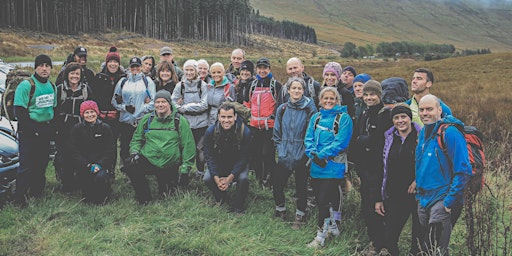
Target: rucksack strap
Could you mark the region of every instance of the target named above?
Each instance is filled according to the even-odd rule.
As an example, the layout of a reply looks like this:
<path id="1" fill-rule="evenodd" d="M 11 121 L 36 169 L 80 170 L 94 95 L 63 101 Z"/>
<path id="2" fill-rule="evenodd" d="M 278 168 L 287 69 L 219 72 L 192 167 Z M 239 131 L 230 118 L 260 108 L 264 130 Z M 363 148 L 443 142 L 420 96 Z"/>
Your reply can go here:
<path id="1" fill-rule="evenodd" d="M 149 83 L 146 76 L 142 76 L 144 77 L 142 78 L 145 86 L 146 91 L 145 89 L 146 94 L 151 101 L 152 99 L 148 89 L 148 83 Z M 122 92 L 123 87 L 127 81 L 128 79 L 127 77 L 123 77 L 121 81 L 120 88 Z"/>

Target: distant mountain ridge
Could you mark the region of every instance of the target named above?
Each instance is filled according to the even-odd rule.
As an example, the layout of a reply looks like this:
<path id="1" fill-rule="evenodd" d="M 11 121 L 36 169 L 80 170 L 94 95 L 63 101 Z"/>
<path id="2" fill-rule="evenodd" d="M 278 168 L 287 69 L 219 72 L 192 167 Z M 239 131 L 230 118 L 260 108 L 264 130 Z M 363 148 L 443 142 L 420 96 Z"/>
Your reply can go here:
<path id="1" fill-rule="evenodd" d="M 264 0 L 250 0 L 251 5 L 263 15 L 270 16 L 280 20 L 288 20 L 298 22 L 312 27 L 316 30 L 318 41 L 340 46 L 347 42 L 352 42 L 358 45 L 375 44 L 379 42 L 402 41 L 424 42 L 453 44 L 458 49 L 466 49 L 489 48 L 495 52 L 512 51 L 512 0 L 506 0 L 282 0 L 278 1 Z"/>

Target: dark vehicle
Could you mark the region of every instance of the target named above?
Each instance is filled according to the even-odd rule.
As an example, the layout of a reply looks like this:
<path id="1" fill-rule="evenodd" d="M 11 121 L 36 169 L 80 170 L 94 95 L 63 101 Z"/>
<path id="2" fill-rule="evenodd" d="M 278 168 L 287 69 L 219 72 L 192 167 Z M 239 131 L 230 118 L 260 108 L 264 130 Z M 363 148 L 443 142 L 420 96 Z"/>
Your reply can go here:
<path id="1" fill-rule="evenodd" d="M 12 132 L 11 127 L 7 121 L 4 117 L 0 117 L 0 209 L 8 201 L 11 199 L 14 193 L 15 189 L 16 174 L 19 164 L 18 143 L 17 139 L 12 136 Z"/>

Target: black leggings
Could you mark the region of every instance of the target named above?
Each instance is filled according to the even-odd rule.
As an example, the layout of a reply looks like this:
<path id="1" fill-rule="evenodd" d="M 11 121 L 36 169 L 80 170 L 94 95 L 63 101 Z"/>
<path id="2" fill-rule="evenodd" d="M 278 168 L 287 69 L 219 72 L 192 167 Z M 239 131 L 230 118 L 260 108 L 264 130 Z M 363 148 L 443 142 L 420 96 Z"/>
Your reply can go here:
<path id="1" fill-rule="evenodd" d="M 341 211 L 342 202 L 342 198 L 341 179 L 322 179 L 312 178 L 311 182 L 315 195 L 319 211 L 317 224 L 320 229 L 323 227 L 325 219 L 330 217 L 330 207 L 332 207 L 334 211 Z"/>

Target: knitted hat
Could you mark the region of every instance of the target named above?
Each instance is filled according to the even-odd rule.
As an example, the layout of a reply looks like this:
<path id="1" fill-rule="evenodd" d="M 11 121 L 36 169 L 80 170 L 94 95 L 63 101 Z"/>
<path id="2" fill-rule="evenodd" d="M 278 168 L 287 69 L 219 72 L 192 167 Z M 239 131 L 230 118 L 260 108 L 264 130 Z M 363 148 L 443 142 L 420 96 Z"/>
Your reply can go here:
<path id="1" fill-rule="evenodd" d="M 249 60 L 246 60 L 241 63 L 240 70 L 248 70 L 253 76 L 254 72 L 254 64 L 253 62 Z"/>
<path id="2" fill-rule="evenodd" d="M 119 63 L 121 62 L 120 59 L 120 55 L 117 51 L 117 48 L 115 46 L 111 46 L 108 53 L 107 53 L 105 61 L 107 63 L 111 60 L 115 60 Z"/>
<path id="3" fill-rule="evenodd" d="M 370 75 L 365 73 L 361 73 L 363 74 L 360 74 L 356 76 L 355 77 L 353 81 L 353 84 L 357 83 L 355 82 L 359 82 L 363 83 L 363 84 L 372 79 Z"/>
<path id="4" fill-rule="evenodd" d="M 339 80 L 340 80 L 342 72 L 342 69 L 340 64 L 336 62 L 328 62 L 325 66 L 323 71 L 323 75 L 324 77 L 327 72 L 333 72 L 337 78 Z"/>
<path id="5" fill-rule="evenodd" d="M 169 91 L 165 90 L 162 90 L 158 91 L 155 95 L 155 102 L 156 100 L 156 99 L 163 98 L 169 102 L 170 105 L 171 103 L 171 95 Z"/>
<path id="6" fill-rule="evenodd" d="M 87 101 L 82 102 L 80 106 L 80 116 L 83 117 L 84 117 L 84 112 L 87 110 L 91 109 L 95 111 L 98 115 L 100 112 L 98 106 L 96 102 L 91 100 L 87 100 Z"/>
<path id="7" fill-rule="evenodd" d="M 391 111 L 391 115 L 392 119 L 395 115 L 399 114 L 404 113 L 409 116 L 410 119 L 412 119 L 412 112 L 409 106 L 410 105 L 408 105 L 404 103 L 398 103 Z"/>
<path id="8" fill-rule="evenodd" d="M 42 54 L 40 55 L 38 55 L 35 59 L 34 67 L 37 68 L 39 65 L 47 63 L 51 68 L 53 68 L 51 59 L 48 55 Z"/>
<path id="9" fill-rule="evenodd" d="M 368 80 L 364 85 L 363 89 L 363 93 L 369 93 L 371 92 L 380 96 L 378 97 L 381 97 L 382 93 L 382 89 L 381 85 L 378 81 L 374 80 Z"/>
<path id="10" fill-rule="evenodd" d="M 349 71 L 354 75 L 352 76 L 357 76 L 357 74 L 355 68 L 351 66 L 347 66 L 344 68 L 343 69 L 341 73 L 346 72 L 344 71 Z"/>
<path id="11" fill-rule="evenodd" d="M 382 87 L 382 100 L 384 104 L 395 104 L 400 102 L 404 102 L 409 99 L 409 94 L 407 82 L 403 78 L 397 77 L 392 77 L 382 81 L 381 85 Z"/>
<path id="12" fill-rule="evenodd" d="M 183 70 L 185 70 L 185 67 L 189 66 L 194 68 L 197 74 L 198 72 L 198 65 L 197 61 L 193 59 L 190 59 L 186 61 L 183 66 Z"/>

